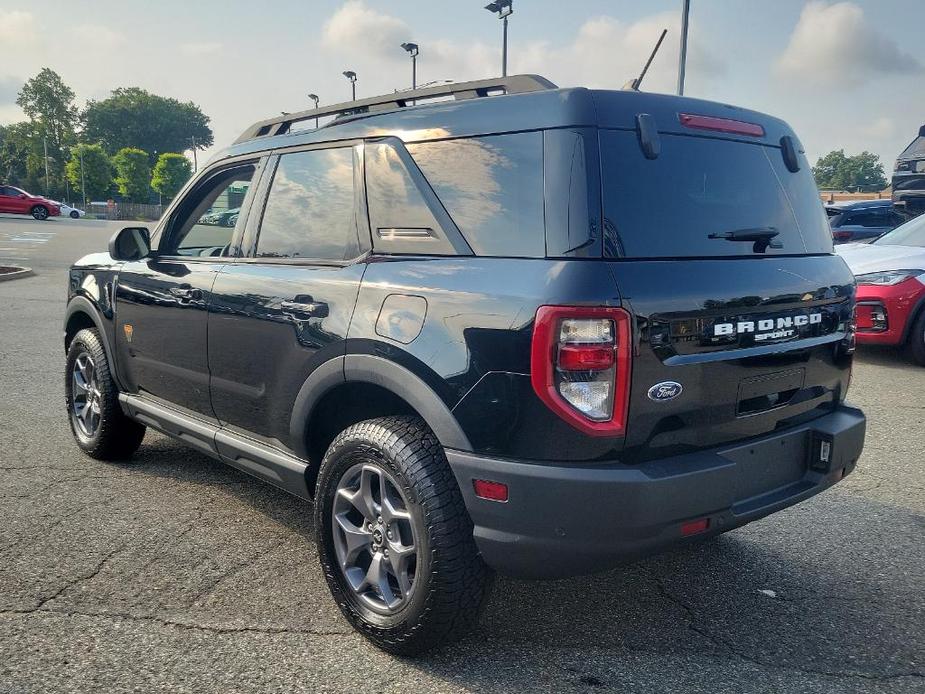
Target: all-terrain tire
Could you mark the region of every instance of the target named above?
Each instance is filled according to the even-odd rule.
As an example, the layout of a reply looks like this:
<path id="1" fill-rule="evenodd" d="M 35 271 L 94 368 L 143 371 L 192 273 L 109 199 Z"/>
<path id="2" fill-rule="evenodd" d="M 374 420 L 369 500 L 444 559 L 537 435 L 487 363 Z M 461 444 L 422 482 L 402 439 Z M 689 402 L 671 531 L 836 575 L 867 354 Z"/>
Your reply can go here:
<path id="1" fill-rule="evenodd" d="M 455 479 L 442 448 L 431 431 L 420 418 L 411 416 L 391 416 L 364 421 L 349 427 L 335 438 L 324 457 L 319 473 L 314 514 L 320 560 L 325 577 L 336 602 L 351 625 L 379 648 L 397 655 L 413 655 L 457 640 L 475 627 L 490 591 L 494 575 L 479 556 L 472 534 L 473 527 Z M 389 615 L 378 613 L 365 606 L 347 582 L 336 555 L 332 512 L 338 485 L 343 477 L 359 463 L 380 467 L 397 482 L 412 517 L 418 548 L 418 562 L 410 597 L 402 608 Z"/>
<path id="2" fill-rule="evenodd" d="M 69 424 L 78 446 L 91 457 L 102 460 L 116 460 L 128 458 L 139 448 L 147 427 L 128 418 L 123 412 L 118 401 L 118 390 L 112 378 L 110 367 L 98 330 L 90 328 L 79 331 L 72 340 L 68 349 L 65 376 L 65 393 Z M 95 412 L 98 412 L 98 422 L 91 432 L 82 427 L 74 407 L 75 399 L 83 397 L 74 377 L 75 365 L 82 356 L 88 356 L 94 369 L 93 385 Z"/>

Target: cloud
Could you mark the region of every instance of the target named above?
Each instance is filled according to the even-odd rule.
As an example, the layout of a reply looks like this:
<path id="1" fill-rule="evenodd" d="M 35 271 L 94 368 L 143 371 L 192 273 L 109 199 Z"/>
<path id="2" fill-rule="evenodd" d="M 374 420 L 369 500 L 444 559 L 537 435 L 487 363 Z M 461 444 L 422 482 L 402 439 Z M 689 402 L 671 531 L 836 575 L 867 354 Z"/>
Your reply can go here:
<path id="1" fill-rule="evenodd" d="M 632 22 L 623 22 L 608 16 L 593 18 L 584 23 L 575 37 L 565 44 L 555 45 L 545 41 L 512 44 L 510 58 L 511 72 L 542 73 L 561 84 L 608 88 L 618 88 L 630 79 L 637 76 L 664 27 L 670 31 L 643 84 L 647 90 L 673 91 L 675 85 L 678 54 L 679 18 L 676 12 L 663 12 Z M 370 8 L 361 0 L 349 0 L 324 25 L 323 42 L 326 47 L 347 58 L 368 85 L 388 80 L 395 81 L 401 65 L 406 64 L 408 58 L 400 49 L 400 43 L 416 38 L 406 21 Z M 459 42 L 442 39 L 429 39 L 422 47 L 418 66 L 420 83 L 440 79 L 462 81 L 496 75 L 500 66 L 500 46 L 479 41 Z M 689 74 L 707 78 L 724 73 L 725 64 L 696 39 L 697 33 L 693 28 L 688 63 Z M 400 77 L 390 88 L 403 88 L 405 80 Z"/>
<path id="2" fill-rule="evenodd" d="M 893 118 L 885 116 L 881 116 L 870 122 L 860 125 L 858 129 L 859 134 L 866 138 L 883 139 L 888 139 L 893 137 L 898 133 L 897 125 Z"/>
<path id="3" fill-rule="evenodd" d="M 209 55 L 213 55 L 221 52 L 224 45 L 220 42 L 193 42 L 189 43 L 180 44 L 179 51 L 185 55 L 199 57 Z"/>
<path id="4" fill-rule="evenodd" d="M 11 77 L 0 76 L 0 106 L 15 104 L 19 92 L 23 85 L 23 81 L 17 78 Z"/>
<path id="5" fill-rule="evenodd" d="M 863 10 L 854 2 L 837 2 L 833 4 L 819 0 L 814 0 L 805 6 L 785 50 L 776 62 L 775 69 L 779 77 L 791 78 L 798 83 L 806 85 L 855 86 L 880 75 L 919 73 L 923 70 L 922 64 L 912 56 L 900 50 L 896 42 L 879 32 L 865 20 Z"/>
<path id="6" fill-rule="evenodd" d="M 0 13 L 0 46 L 15 46 L 28 45 L 38 38 L 37 23 L 34 17 L 31 13 L 19 10 Z"/>
<path id="7" fill-rule="evenodd" d="M 392 57 L 399 49 L 401 43 L 411 40 L 411 32 L 409 27 L 404 21 L 368 8 L 362 0 L 350 0 L 325 23 L 323 30 L 323 42 L 326 47 L 342 50 L 359 49 L 368 54 Z"/>

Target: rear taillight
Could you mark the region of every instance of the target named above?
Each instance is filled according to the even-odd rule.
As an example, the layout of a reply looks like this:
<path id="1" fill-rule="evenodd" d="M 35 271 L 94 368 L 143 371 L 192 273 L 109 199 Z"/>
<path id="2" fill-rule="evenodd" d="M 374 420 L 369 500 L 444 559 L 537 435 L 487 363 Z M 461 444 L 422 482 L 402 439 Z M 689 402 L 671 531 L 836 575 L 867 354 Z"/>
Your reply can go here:
<path id="1" fill-rule="evenodd" d="M 850 241 L 852 237 L 852 233 L 849 231 L 842 231 L 834 230 L 833 233 L 833 238 L 834 240 L 843 242 Z"/>
<path id="2" fill-rule="evenodd" d="M 625 433 L 630 381 L 631 344 L 630 316 L 625 310 L 617 308 L 543 306 L 538 309 L 534 326 L 531 357 L 531 377 L 533 388 L 542 401 L 561 417 L 583 432 L 599 436 L 619 436 Z"/>

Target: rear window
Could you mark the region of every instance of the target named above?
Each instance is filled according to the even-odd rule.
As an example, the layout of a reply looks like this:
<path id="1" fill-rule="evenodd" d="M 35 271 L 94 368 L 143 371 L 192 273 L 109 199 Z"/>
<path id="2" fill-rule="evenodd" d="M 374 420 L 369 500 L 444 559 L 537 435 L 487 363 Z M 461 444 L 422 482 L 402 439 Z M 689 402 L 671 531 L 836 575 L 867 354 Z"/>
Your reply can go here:
<path id="1" fill-rule="evenodd" d="M 753 242 L 709 238 L 711 234 L 771 228 L 779 233 L 773 238 L 782 248 L 767 248 L 765 254 L 832 253 L 831 231 L 806 159 L 800 154 L 800 170 L 793 174 L 786 168 L 779 148 L 714 138 L 660 134 L 661 152 L 655 160 L 645 158 L 634 131 L 601 131 L 601 144 L 606 247 L 607 255 L 626 257 L 678 257 L 754 255 Z"/>

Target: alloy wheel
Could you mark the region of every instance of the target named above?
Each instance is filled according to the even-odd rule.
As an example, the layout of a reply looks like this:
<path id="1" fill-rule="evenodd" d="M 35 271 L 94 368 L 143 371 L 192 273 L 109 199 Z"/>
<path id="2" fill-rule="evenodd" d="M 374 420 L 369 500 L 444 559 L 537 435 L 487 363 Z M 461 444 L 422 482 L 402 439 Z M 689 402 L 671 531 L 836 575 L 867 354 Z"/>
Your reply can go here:
<path id="1" fill-rule="evenodd" d="M 407 604 L 413 593 L 418 554 L 417 544 L 412 519 L 407 502 L 396 481 L 391 475 L 376 465 L 364 463 L 353 466 L 342 476 L 338 484 L 332 509 L 332 531 L 338 562 L 347 584 L 357 600 L 372 611 L 386 615 L 394 614 Z"/>
<path id="2" fill-rule="evenodd" d="M 99 427 L 101 418 L 101 395 L 95 365 L 89 354 L 84 352 L 76 359 L 72 372 L 72 415 L 81 433 L 88 437 L 92 437 Z"/>

